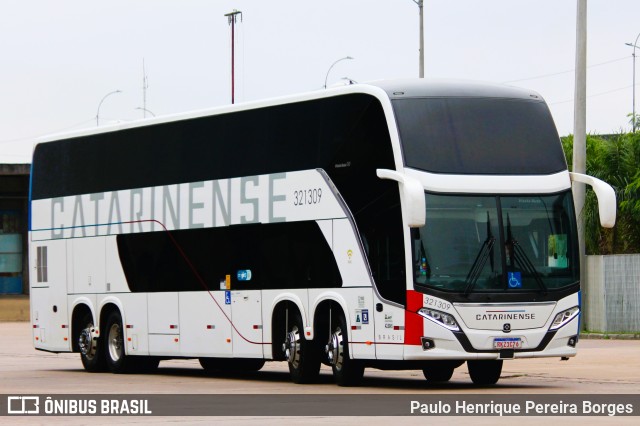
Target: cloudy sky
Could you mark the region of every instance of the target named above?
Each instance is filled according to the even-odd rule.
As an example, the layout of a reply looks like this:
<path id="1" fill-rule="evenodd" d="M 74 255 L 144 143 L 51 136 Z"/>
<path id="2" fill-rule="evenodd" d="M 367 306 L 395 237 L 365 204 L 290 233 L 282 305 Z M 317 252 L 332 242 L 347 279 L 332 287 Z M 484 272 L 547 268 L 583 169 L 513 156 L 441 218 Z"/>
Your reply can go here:
<path id="1" fill-rule="evenodd" d="M 418 76 L 418 6 L 410 0 L 0 0 L 0 162 L 29 162 L 35 137 L 96 126 L 97 107 L 105 95 L 116 90 L 123 91 L 106 98 L 100 109 L 100 125 L 143 119 L 143 60 L 147 77 L 146 108 L 158 116 L 230 104 L 230 27 L 224 14 L 236 9 L 243 12 L 236 33 L 236 103 L 322 89 L 330 64 L 348 55 L 356 59 L 338 62 L 327 79 L 331 85 L 346 76 L 358 82 Z M 573 109 L 576 0 L 425 0 L 425 74 L 426 78 L 458 78 L 505 83 L 537 90 L 548 102 L 561 135 L 573 133 Z M 630 129 L 626 115 L 632 111 L 632 48 L 624 44 L 633 43 L 640 32 L 640 0 L 588 0 L 588 81 L 587 130 L 592 133 L 610 133 Z"/>

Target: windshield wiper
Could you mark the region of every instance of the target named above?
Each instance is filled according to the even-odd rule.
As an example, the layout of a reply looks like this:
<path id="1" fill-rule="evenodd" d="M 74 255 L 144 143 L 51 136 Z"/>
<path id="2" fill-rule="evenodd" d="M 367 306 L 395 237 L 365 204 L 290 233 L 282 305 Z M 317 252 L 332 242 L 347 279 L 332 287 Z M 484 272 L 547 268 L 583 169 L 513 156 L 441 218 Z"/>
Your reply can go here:
<path id="1" fill-rule="evenodd" d="M 487 237 L 483 243 L 470 270 L 465 279 L 465 283 L 467 283 L 464 293 L 466 297 L 476 284 L 488 259 L 492 260 L 490 261 L 492 272 L 494 267 L 492 251 L 496 238 L 492 235 L 489 214 L 487 211 Z"/>
<path id="2" fill-rule="evenodd" d="M 507 213 L 507 237 L 506 246 L 511 247 L 512 265 L 513 267 L 513 261 L 521 265 L 525 272 L 529 273 L 535 280 L 542 292 L 546 294 L 548 290 L 535 267 L 519 244 L 518 241 L 513 238 L 509 216 Z"/>

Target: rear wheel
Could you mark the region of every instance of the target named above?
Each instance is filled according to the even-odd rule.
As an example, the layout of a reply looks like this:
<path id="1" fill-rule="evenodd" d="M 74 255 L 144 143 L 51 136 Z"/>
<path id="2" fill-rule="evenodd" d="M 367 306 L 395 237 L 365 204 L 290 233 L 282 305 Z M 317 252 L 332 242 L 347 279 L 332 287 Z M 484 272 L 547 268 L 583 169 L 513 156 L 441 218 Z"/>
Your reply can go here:
<path id="1" fill-rule="evenodd" d="M 503 360 L 475 360 L 473 361 L 467 361 L 467 365 L 470 376 L 474 384 L 479 385 L 492 385 L 497 383 L 500 377 L 503 364 Z"/>
<path id="2" fill-rule="evenodd" d="M 125 353 L 124 332 L 121 315 L 118 311 L 114 311 L 108 316 L 104 332 L 106 341 L 105 352 L 106 363 L 109 370 L 113 373 L 128 373 L 145 369 L 143 368 L 146 360 L 147 366 L 147 370 L 157 367 L 158 358 L 154 358 L 127 356 Z"/>
<path id="3" fill-rule="evenodd" d="M 332 334 L 330 335 L 326 350 L 329 364 L 332 368 L 335 381 L 340 386 L 353 386 L 357 385 L 361 382 L 364 372 L 364 365 L 361 361 L 355 360 L 350 357 L 348 343 L 348 335 L 345 318 L 341 315 L 337 323 L 332 326 Z"/>
<path id="4" fill-rule="evenodd" d="M 304 329 L 300 313 L 296 311 L 292 319 L 287 326 L 287 333 L 282 348 L 289 367 L 290 375 L 293 382 L 298 384 L 311 383 L 317 380 L 319 373 L 321 361 L 320 358 L 320 350 L 315 346 L 313 341 L 307 340 L 304 335 Z"/>
<path id="5" fill-rule="evenodd" d="M 91 372 L 102 372 L 106 370 L 106 365 L 103 348 L 103 339 L 101 339 L 97 328 L 93 324 L 92 314 L 88 313 L 83 316 L 80 324 L 82 328 L 78 336 L 78 346 L 80 351 L 82 364 L 86 371 Z"/>

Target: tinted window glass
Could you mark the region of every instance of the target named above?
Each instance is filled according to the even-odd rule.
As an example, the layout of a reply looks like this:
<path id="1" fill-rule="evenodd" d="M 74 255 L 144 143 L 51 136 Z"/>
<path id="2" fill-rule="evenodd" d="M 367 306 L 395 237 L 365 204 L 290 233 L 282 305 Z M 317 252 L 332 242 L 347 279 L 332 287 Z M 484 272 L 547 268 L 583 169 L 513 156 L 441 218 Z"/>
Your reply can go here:
<path id="1" fill-rule="evenodd" d="M 545 102 L 506 99 L 472 98 L 413 98 L 392 101 L 400 132 L 405 164 L 410 167 L 436 173 L 465 174 L 550 174 L 567 169 L 557 131 Z"/>
<path id="2" fill-rule="evenodd" d="M 118 250 L 128 284 L 132 292 L 154 292 L 220 290 L 220 282 L 225 280 L 226 275 L 230 275 L 232 289 L 320 288 L 341 287 L 342 281 L 332 250 L 315 221 L 263 225 L 259 224 L 162 232 L 123 234 L 117 236 Z"/>
<path id="3" fill-rule="evenodd" d="M 414 232 L 414 282 L 418 285 L 455 293 L 485 292 L 500 293 L 526 291 L 543 292 L 557 290 L 576 284 L 579 279 L 579 262 L 577 256 L 577 236 L 571 191 L 553 195 L 505 197 L 426 194 L 426 224 Z"/>

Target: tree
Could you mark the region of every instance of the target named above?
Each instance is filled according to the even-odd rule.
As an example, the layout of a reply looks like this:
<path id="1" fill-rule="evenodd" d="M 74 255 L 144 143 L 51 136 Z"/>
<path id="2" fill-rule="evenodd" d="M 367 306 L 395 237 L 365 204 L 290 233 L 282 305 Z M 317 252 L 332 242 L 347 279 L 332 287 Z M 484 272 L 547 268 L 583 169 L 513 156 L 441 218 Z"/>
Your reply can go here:
<path id="1" fill-rule="evenodd" d="M 587 136 L 587 152 L 586 173 L 608 182 L 614 189 L 616 194 L 618 211 L 616 226 L 611 229 L 604 229 L 600 227 L 596 194 L 588 187 L 582 214 L 585 226 L 585 242 L 587 254 L 609 254 L 640 253 L 640 133 L 627 133 L 607 137 Z M 571 165 L 573 142 L 573 136 L 569 136 L 562 139 L 563 149 L 571 170 Z"/>

